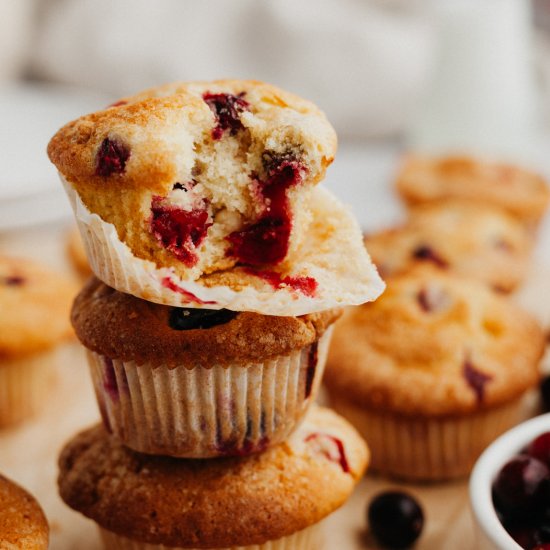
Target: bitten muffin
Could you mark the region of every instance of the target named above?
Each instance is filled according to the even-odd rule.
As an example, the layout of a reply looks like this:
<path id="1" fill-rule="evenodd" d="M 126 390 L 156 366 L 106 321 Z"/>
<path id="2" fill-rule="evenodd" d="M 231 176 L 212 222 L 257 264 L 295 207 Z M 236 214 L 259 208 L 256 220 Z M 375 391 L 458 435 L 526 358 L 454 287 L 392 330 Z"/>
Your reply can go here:
<path id="1" fill-rule="evenodd" d="M 368 439 L 372 452 L 372 467 L 380 472 L 408 479 L 436 480 L 466 475 L 482 450 L 498 435 L 517 422 L 523 395 L 539 381 L 539 363 L 545 345 L 543 332 L 534 319 L 515 304 L 475 281 L 426 268 L 389 279 L 386 292 L 377 302 L 348 310 L 335 328 L 333 345 L 330 350 L 325 381 L 332 406 L 354 424 Z"/>
<path id="2" fill-rule="evenodd" d="M 269 85 L 253 81 L 229 80 L 225 81 L 178 83 L 156 88 L 122 100 L 107 109 L 70 122 L 53 137 L 48 148 L 49 157 L 58 168 L 74 208 L 93 272 L 109 286 L 158 303 L 252 311 L 268 314 L 299 314 L 331 308 L 347 298 L 333 290 L 340 271 L 326 255 L 313 256 L 313 261 L 295 264 L 290 258 L 304 256 L 312 240 L 319 240 L 319 234 L 311 226 L 312 216 L 323 216 L 327 208 L 334 222 L 322 232 L 322 239 L 332 238 L 332 248 L 345 246 L 345 252 L 359 266 L 351 272 L 354 283 L 347 292 L 353 304 L 375 298 L 382 288 L 365 252 L 359 251 L 359 230 L 347 210 L 334 199 L 312 189 L 322 178 L 336 151 L 336 135 L 322 112 L 311 103 Z"/>
<path id="3" fill-rule="evenodd" d="M 92 273 L 86 254 L 80 233 L 77 228 L 73 228 L 67 235 L 66 247 L 68 256 L 76 271 L 84 278 L 88 278 Z"/>
<path id="4" fill-rule="evenodd" d="M 37 263 L 26 260 L 0 256 L 0 428 L 13 425 L 33 415 L 40 407 L 48 396 L 53 378 L 58 345 L 73 334 L 69 320 L 69 314 L 72 300 L 77 292 L 77 286 L 73 281 Z"/>
<path id="5" fill-rule="evenodd" d="M 90 367 L 100 410 L 106 427 L 126 445 L 140 452 L 199 458 L 229 455 L 243 455 L 261 451 L 285 439 L 296 427 L 315 398 L 324 368 L 331 331 L 330 326 L 341 314 L 336 310 L 295 318 L 266 316 L 253 313 L 239 313 L 226 310 L 196 310 L 157 305 L 111 289 L 96 279 L 91 279 L 74 302 L 72 319 L 78 338 L 87 349 Z"/>
<path id="6" fill-rule="evenodd" d="M 48 550 L 49 527 L 45 516 L 41 508 L 34 498 L 22 488 L 1 475 L 0 476 L 0 548 L 8 550 Z"/>
<path id="7" fill-rule="evenodd" d="M 192 548 L 260 550 L 318 550 L 321 546 L 321 521 L 345 502 L 364 473 L 368 460 L 368 451 L 364 442 L 347 422 L 329 410 L 314 407 L 302 425 L 287 441 L 260 454 L 248 457 L 200 461 L 137 454 L 121 444 L 101 427 L 95 427 L 79 434 L 64 447 L 59 460 L 59 485 L 61 497 L 69 506 L 95 521 L 99 526 L 106 549 L 158 550 L 166 548 Z"/>
<path id="8" fill-rule="evenodd" d="M 448 270 L 477 279 L 502 292 L 509 292 L 515 289 L 524 279 L 528 270 L 532 241 L 526 228 L 515 218 L 498 208 L 487 205 L 464 201 L 447 200 L 415 207 L 411 212 L 409 219 L 402 226 L 365 236 L 365 243 L 373 260 L 384 277 L 401 273 L 421 264 L 428 264 L 443 270 Z"/>
<path id="9" fill-rule="evenodd" d="M 502 163 L 493 163 L 479 159 L 463 156 L 452 156 L 435 158 L 410 155 L 404 162 L 396 182 L 397 189 L 406 202 L 411 205 L 451 198 L 459 198 L 488 203 L 502 208 L 519 219 L 532 229 L 536 227 L 547 209 L 550 196 L 550 191 L 546 182 L 540 175 L 520 167 Z"/>

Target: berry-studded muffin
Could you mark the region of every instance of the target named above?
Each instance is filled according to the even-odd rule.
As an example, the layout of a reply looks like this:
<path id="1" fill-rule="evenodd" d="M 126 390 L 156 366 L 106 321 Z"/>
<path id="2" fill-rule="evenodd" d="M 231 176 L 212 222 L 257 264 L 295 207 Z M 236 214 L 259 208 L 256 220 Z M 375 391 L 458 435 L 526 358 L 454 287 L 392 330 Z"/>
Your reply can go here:
<path id="1" fill-rule="evenodd" d="M 0 428 L 13 425 L 31 416 L 37 411 L 48 396 L 53 378 L 58 346 L 73 333 L 68 318 L 72 301 L 77 291 L 77 286 L 73 281 L 39 264 L 26 260 L 0 256 Z"/>
<path id="2" fill-rule="evenodd" d="M 349 424 L 327 409 L 313 408 L 302 426 L 284 443 L 258 455 L 210 460 L 186 460 L 138 454 L 125 447 L 99 426 L 80 433 L 64 447 L 59 462 L 59 487 L 62 498 L 69 506 L 95 521 L 99 527 L 106 550 L 159 550 L 167 548 L 267 550 L 318 550 L 322 545 L 322 520 L 345 502 L 364 473 L 368 460 L 368 452 L 364 442 Z"/>
<path id="3" fill-rule="evenodd" d="M 498 435 L 518 421 L 523 395 L 539 381 L 539 362 L 544 350 L 544 334 L 534 319 L 512 302 L 475 281 L 425 268 L 388 279 L 388 289 L 377 302 L 348 310 L 336 326 L 327 364 L 325 381 L 332 406 L 355 425 L 368 440 L 372 453 L 372 467 L 378 471 L 408 479 L 436 480 L 466 475 L 481 451 Z"/>
<path id="4" fill-rule="evenodd" d="M 411 155 L 404 162 L 396 182 L 397 189 L 406 202 L 411 205 L 451 198 L 459 198 L 488 203 L 502 208 L 522 221 L 530 228 L 536 227 L 546 211 L 550 197 L 550 191 L 545 180 L 539 175 L 524 168 L 502 163 L 494 163 L 470 157 L 454 156 L 435 158 Z"/>
<path id="5" fill-rule="evenodd" d="M 18 485 L 0 475 L 0 548 L 7 550 L 48 550 L 49 527 L 45 516 L 41 508 L 34 498 Z"/>
<path id="6" fill-rule="evenodd" d="M 225 310 L 190 309 L 159 305 L 114 290 L 93 278 L 76 298 L 71 318 L 77 335 L 87 350 L 95 390 L 105 426 L 126 445 L 140 452 L 199 458 L 230 455 L 244 455 L 261 451 L 284 440 L 296 427 L 315 398 L 325 364 L 332 324 L 341 314 L 336 310 L 297 317 L 279 317 Z"/>
<path id="7" fill-rule="evenodd" d="M 373 260 L 384 277 L 402 273 L 421 264 L 428 264 L 442 270 L 448 270 L 477 279 L 502 292 L 510 292 L 525 279 L 533 242 L 525 226 L 515 218 L 498 208 L 478 203 L 454 200 L 448 200 L 414 207 L 406 223 L 399 227 L 367 235 L 364 240 Z"/>
<path id="8" fill-rule="evenodd" d="M 66 245 L 67 253 L 71 263 L 80 276 L 87 279 L 92 273 L 86 254 L 80 233 L 75 226 L 67 235 Z"/>
<path id="9" fill-rule="evenodd" d="M 308 262 L 293 262 L 292 258 L 302 258 L 319 235 L 310 223 L 328 207 L 334 223 L 327 226 L 321 238 L 332 239 L 333 247 L 345 245 L 347 256 L 356 256 L 360 268 L 353 272 L 354 286 L 348 292 L 356 304 L 373 297 L 382 289 L 365 253 L 359 253 L 356 223 L 339 203 L 332 204 L 332 198 L 319 197 L 313 186 L 322 179 L 336 152 L 336 135 L 322 112 L 313 104 L 267 84 L 254 81 L 229 80 L 210 82 L 175 83 L 125 98 L 110 107 L 67 124 L 50 140 L 48 155 L 59 171 L 72 202 L 92 267 L 97 276 L 112 287 L 161 304 L 251 310 L 267 314 L 299 314 L 323 310 L 344 299 L 337 292 L 338 265 L 332 268 L 326 256 L 311 254 Z"/>

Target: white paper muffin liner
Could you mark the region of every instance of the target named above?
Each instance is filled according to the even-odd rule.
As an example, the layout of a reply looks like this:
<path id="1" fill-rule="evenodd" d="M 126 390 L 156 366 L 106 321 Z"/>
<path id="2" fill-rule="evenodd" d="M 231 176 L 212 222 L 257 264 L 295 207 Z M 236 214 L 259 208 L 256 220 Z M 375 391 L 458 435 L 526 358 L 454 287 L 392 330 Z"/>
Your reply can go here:
<path id="1" fill-rule="evenodd" d="M 18 423 L 34 415 L 42 408 L 44 403 L 50 396 L 50 391 L 55 375 L 55 365 L 57 358 L 57 349 L 49 350 L 30 355 L 12 359 L 1 359 L 0 364 L 0 428 L 7 427 Z"/>
<path id="2" fill-rule="evenodd" d="M 232 455 L 244 455 L 260 451 L 285 440 L 299 424 L 316 395 L 323 374 L 332 328 L 328 328 L 318 342 L 285 356 L 280 356 L 264 363 L 219 365 L 209 367 L 182 365 L 171 368 L 110 359 L 90 351 L 88 355 L 92 378 L 100 410 L 105 426 L 127 446 L 140 452 L 190 458 L 203 458 Z"/>
<path id="3" fill-rule="evenodd" d="M 258 544 L 243 546 L 236 546 L 213 549 L 211 550 L 321 550 L 323 546 L 322 522 L 320 522 L 293 534 L 274 541 L 268 541 L 262 544 Z M 177 547 L 170 547 L 163 545 L 134 541 L 99 527 L 100 534 L 105 550 L 198 550 L 196 549 Z"/>
<path id="4" fill-rule="evenodd" d="M 333 409 L 349 420 L 368 442 L 371 453 L 370 470 L 383 474 L 406 480 L 433 481 L 449 479 L 467 476 L 481 453 L 496 437 L 519 422 L 522 406 L 521 398 L 500 406 L 460 417 L 440 418 L 407 417 L 390 413 L 376 412 L 362 408 L 348 401 L 344 397 L 331 394 L 329 400 Z"/>
<path id="5" fill-rule="evenodd" d="M 377 298 L 384 289 L 384 285 L 364 248 L 359 228 L 349 212 L 337 199 L 324 189 L 316 189 L 316 202 L 324 209 L 328 209 L 339 226 L 329 238 L 333 240 L 334 247 L 326 246 L 322 251 L 318 241 L 320 236 L 310 237 L 309 252 L 298 255 L 295 267 L 300 276 L 312 276 L 319 284 L 314 298 L 284 286 L 275 289 L 268 283 L 263 283 L 260 289 L 248 283 L 239 291 L 223 285 L 207 287 L 196 281 L 181 279 L 172 268 L 158 267 L 151 261 L 135 257 L 129 247 L 119 239 L 115 226 L 102 220 L 98 215 L 90 212 L 71 185 L 60 175 L 74 212 L 91 268 L 97 277 L 110 287 L 146 300 L 166 305 L 216 309 L 226 308 L 235 311 L 250 311 L 267 315 L 296 316 L 348 305 L 357 305 Z M 334 249 L 343 248 L 342 254 L 334 255 Z M 320 217 L 327 217 L 327 213 L 323 210 L 317 213 Z"/>

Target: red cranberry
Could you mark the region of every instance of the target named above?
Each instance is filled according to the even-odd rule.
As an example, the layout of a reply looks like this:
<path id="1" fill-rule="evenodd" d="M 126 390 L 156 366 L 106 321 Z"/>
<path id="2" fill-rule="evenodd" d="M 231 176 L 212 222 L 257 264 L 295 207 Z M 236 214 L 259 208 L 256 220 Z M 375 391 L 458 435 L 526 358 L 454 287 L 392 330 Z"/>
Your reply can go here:
<path id="1" fill-rule="evenodd" d="M 212 131 L 212 137 L 215 141 L 221 139 L 225 131 L 229 129 L 230 135 L 235 135 L 243 126 L 240 120 L 240 116 L 244 111 L 249 110 L 249 103 L 243 99 L 245 92 L 241 92 L 238 96 L 224 93 L 214 94 L 208 92 L 202 95 L 204 100 L 217 118 L 217 124 Z"/>
<path id="2" fill-rule="evenodd" d="M 424 517 L 422 509 L 416 500 L 409 494 L 399 491 L 388 491 L 378 495 L 371 501 L 367 513 L 370 531 L 378 543 L 383 547 L 399 549 L 406 548 L 412 545 L 420 535 L 424 524 Z"/>
<path id="3" fill-rule="evenodd" d="M 528 446 L 526 451 L 528 455 L 533 457 L 543 462 L 550 470 L 550 432 L 545 432 L 533 440 Z"/>
<path id="4" fill-rule="evenodd" d="M 540 384 L 540 395 L 542 403 L 542 407 L 544 412 L 550 412 L 550 376 L 545 376 L 542 380 Z"/>
<path id="5" fill-rule="evenodd" d="M 463 365 L 463 376 L 476 395 L 478 403 L 483 402 L 485 389 L 486 384 L 491 381 L 493 377 L 488 374 L 486 374 L 474 367 L 474 366 L 468 358 Z"/>
<path id="6" fill-rule="evenodd" d="M 195 250 L 205 239 L 208 228 L 213 224 L 209 220 L 209 216 L 205 205 L 204 209 L 184 210 L 174 206 L 167 205 L 162 197 L 153 196 L 151 207 L 152 214 L 150 224 L 151 231 L 164 248 L 171 252 L 188 267 L 192 267 L 199 261 Z"/>
<path id="7" fill-rule="evenodd" d="M 344 473 L 350 473 L 349 465 L 343 444 L 341 440 L 331 435 L 324 433 L 312 433 L 307 436 L 305 440 L 312 448 L 316 452 L 322 455 L 329 460 L 340 465 Z"/>
<path id="8" fill-rule="evenodd" d="M 7 276 L 5 277 L 0 277 L 0 284 L 2 284 L 8 286 L 22 286 L 24 283 L 25 279 L 21 276 Z"/>
<path id="9" fill-rule="evenodd" d="M 443 268 L 448 268 L 448 262 L 441 257 L 434 249 L 429 246 L 425 245 L 421 245 L 415 249 L 412 253 L 413 257 L 419 260 L 432 262 L 434 264 L 438 267 Z"/>
<path id="10" fill-rule="evenodd" d="M 107 177 L 114 173 L 122 173 L 125 169 L 126 163 L 130 156 L 130 150 L 123 144 L 118 141 L 106 138 L 102 142 L 97 153 L 96 164 L 96 174 L 100 176 Z"/>
<path id="11" fill-rule="evenodd" d="M 273 155 L 264 160 L 267 176 L 265 180 L 256 179 L 255 183 L 259 194 L 264 202 L 264 211 L 258 220 L 241 230 L 231 234 L 228 238 L 232 246 L 228 254 L 235 257 L 243 264 L 255 266 L 280 263 L 286 256 L 288 252 L 290 235 L 292 227 L 292 219 L 288 194 L 290 188 L 301 183 L 305 172 L 305 167 L 294 158 L 290 159 L 290 153 L 279 156 Z"/>
<path id="12" fill-rule="evenodd" d="M 520 455 L 513 458 L 503 466 L 493 484 L 493 500 L 495 507 L 506 520 L 519 520 L 530 517 L 541 508 L 541 504 L 549 494 L 549 470 L 546 465 L 537 459 L 527 455 Z"/>
<path id="13" fill-rule="evenodd" d="M 174 307 L 171 311 L 169 317 L 169 325 L 173 330 L 208 329 L 215 326 L 227 323 L 236 317 L 238 313 L 226 309 L 216 310 L 202 309 L 180 308 Z"/>
<path id="14" fill-rule="evenodd" d="M 305 276 L 290 276 L 282 277 L 279 273 L 272 271 L 258 271 L 248 268 L 247 267 L 244 271 L 249 274 L 259 277 L 269 283 L 273 288 L 278 289 L 285 287 L 289 287 L 294 290 L 311 297 L 315 296 L 318 285 L 317 281 L 314 278 Z"/>

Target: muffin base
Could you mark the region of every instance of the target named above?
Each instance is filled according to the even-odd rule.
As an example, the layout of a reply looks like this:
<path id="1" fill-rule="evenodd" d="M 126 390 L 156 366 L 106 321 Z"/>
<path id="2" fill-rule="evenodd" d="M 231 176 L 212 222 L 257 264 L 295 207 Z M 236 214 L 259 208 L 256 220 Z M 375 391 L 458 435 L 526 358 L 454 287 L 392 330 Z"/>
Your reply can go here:
<path id="1" fill-rule="evenodd" d="M 5 428 L 19 423 L 33 416 L 41 409 L 49 395 L 49 390 L 54 381 L 57 356 L 57 349 L 53 349 L 14 359 L 1 359 L 0 364 L 0 428 Z"/>
<path id="2" fill-rule="evenodd" d="M 315 398 L 323 374 L 332 328 L 330 326 L 320 339 L 310 346 L 259 364 L 214 365 L 208 368 L 200 366 L 180 365 L 172 368 L 110 359 L 90 351 L 88 355 L 92 378 L 100 411 L 106 428 L 127 446 L 139 452 L 187 458 L 206 458 L 235 455 L 242 456 L 262 451 L 285 440 L 297 427 Z"/>
<path id="3" fill-rule="evenodd" d="M 517 423 L 521 419 L 522 397 L 501 406 L 460 417 L 430 418 L 416 417 L 410 418 L 390 413 L 375 412 L 356 405 L 339 396 L 330 394 L 330 403 L 333 408 L 352 423 L 363 437 L 368 440 L 371 451 L 371 461 L 370 470 L 381 474 L 412 481 L 439 481 L 467 476 L 481 452 L 499 435 Z"/>
<path id="4" fill-rule="evenodd" d="M 323 546 L 322 522 L 275 541 L 268 541 L 262 544 L 218 548 L 213 550 L 321 550 Z M 105 550 L 200 550 L 180 547 L 170 547 L 163 545 L 146 543 L 132 540 L 107 530 L 99 527 L 100 534 Z"/>

